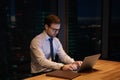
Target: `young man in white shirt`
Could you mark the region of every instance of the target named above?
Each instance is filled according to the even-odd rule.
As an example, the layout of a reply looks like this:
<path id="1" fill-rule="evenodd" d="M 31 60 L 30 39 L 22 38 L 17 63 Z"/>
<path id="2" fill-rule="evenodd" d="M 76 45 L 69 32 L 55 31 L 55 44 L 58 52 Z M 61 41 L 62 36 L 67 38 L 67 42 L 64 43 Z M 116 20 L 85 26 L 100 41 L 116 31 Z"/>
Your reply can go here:
<path id="1" fill-rule="evenodd" d="M 58 16 L 54 15 L 49 15 L 45 18 L 44 27 L 45 28 L 43 32 L 38 35 L 34 38 L 33 39 L 31 42 L 30 46 L 31 54 L 31 73 L 38 73 L 47 72 L 53 70 L 59 69 L 64 70 L 75 70 L 79 67 L 77 66 L 81 66 L 82 62 L 83 61 L 74 61 L 74 59 L 73 59 L 69 56 L 67 54 L 63 49 L 62 45 L 57 37 L 56 37 L 60 29 L 60 18 Z M 54 54 L 53 55 L 55 59 L 55 55 L 58 55 L 59 58 L 62 63 L 56 62 L 51 60 L 50 48 L 50 44 L 49 39 L 52 38 L 53 40 L 53 50 Z"/>

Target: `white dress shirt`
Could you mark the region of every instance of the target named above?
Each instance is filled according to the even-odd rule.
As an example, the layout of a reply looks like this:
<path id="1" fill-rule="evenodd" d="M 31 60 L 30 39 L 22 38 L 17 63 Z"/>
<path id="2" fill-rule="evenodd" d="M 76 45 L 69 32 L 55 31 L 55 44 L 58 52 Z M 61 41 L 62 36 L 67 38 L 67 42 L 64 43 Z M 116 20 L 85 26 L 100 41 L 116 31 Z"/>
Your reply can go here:
<path id="1" fill-rule="evenodd" d="M 63 48 L 58 38 L 56 37 L 53 38 L 54 56 L 56 54 L 58 54 L 59 58 L 59 59 L 64 63 L 57 63 L 52 61 L 51 60 L 50 51 L 50 47 L 49 38 L 50 38 L 44 30 L 43 33 L 42 33 L 38 35 L 32 40 L 30 45 L 31 55 L 31 73 L 43 72 L 53 69 L 59 69 L 65 64 L 62 64 L 65 63 L 66 64 L 74 62 L 74 59 L 70 58 L 65 52 L 63 49 Z"/>

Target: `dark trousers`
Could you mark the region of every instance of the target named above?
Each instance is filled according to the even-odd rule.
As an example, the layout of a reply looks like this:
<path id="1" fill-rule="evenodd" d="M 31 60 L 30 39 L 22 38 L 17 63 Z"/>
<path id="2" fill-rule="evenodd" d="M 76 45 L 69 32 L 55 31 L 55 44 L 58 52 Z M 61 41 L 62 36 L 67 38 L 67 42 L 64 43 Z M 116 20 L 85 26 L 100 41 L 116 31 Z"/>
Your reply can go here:
<path id="1" fill-rule="evenodd" d="M 54 71 L 55 70 L 50 70 L 52 71 L 44 72 L 32 73 L 32 76 L 42 75 L 43 74 Z"/>
<path id="2" fill-rule="evenodd" d="M 38 73 L 32 73 L 32 78 L 34 76 L 41 75 L 46 73 L 48 72 L 40 72 Z"/>

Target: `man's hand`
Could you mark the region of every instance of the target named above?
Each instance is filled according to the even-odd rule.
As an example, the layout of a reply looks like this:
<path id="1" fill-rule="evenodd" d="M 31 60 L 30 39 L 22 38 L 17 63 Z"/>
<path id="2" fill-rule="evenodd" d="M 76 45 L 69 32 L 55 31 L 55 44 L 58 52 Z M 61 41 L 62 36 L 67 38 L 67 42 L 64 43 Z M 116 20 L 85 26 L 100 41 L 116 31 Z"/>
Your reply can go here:
<path id="1" fill-rule="evenodd" d="M 76 67 L 80 67 L 81 66 L 83 62 L 81 61 L 76 61 L 71 64 L 74 64 L 78 66 Z"/>
<path id="2" fill-rule="evenodd" d="M 77 69 L 77 65 L 75 64 L 66 64 L 68 65 L 64 65 L 62 68 L 62 70 L 69 70 L 73 71 Z"/>
<path id="3" fill-rule="evenodd" d="M 69 70 L 73 71 L 76 70 L 81 66 L 83 62 L 81 61 L 76 61 L 70 64 L 67 64 L 62 67 L 62 70 Z"/>

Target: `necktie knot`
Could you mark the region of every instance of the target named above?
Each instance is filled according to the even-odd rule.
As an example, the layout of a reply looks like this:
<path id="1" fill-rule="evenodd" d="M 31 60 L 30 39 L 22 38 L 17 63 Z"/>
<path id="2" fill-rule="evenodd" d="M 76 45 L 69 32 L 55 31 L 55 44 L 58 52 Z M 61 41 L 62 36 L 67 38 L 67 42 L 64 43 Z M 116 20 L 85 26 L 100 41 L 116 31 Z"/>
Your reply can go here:
<path id="1" fill-rule="evenodd" d="M 49 41 L 52 42 L 53 40 L 53 38 L 49 38 Z"/>

